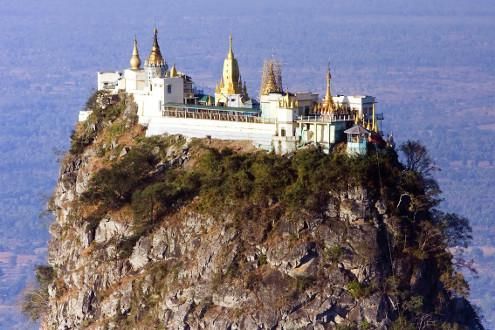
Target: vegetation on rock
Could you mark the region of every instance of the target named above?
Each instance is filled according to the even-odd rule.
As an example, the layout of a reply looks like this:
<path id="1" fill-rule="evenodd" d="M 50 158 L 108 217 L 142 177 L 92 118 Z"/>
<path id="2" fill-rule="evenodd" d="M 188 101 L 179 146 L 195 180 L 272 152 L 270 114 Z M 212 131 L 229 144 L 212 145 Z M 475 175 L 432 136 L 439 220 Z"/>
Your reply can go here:
<path id="1" fill-rule="evenodd" d="M 24 300 L 22 305 L 22 309 L 23 313 L 33 320 L 37 320 L 43 316 L 47 312 L 48 308 L 49 294 L 48 296 L 48 287 L 54 280 L 54 270 L 49 266 L 38 265 L 35 270 L 36 279 L 38 284 L 38 287 L 28 290 L 25 294 Z"/>
<path id="2" fill-rule="evenodd" d="M 164 298 L 178 290 L 173 297 L 189 307 L 185 321 L 189 326 L 222 312 L 226 321 L 247 326 L 247 317 L 256 314 L 266 327 L 281 324 L 284 313 L 298 320 L 298 310 L 306 308 L 316 316 L 313 323 L 330 324 L 347 329 L 373 329 L 383 326 L 392 329 L 452 329 L 461 328 L 482 329 L 477 314 L 466 299 L 469 289 L 459 269 L 469 264 L 451 249 L 466 247 L 472 236 L 467 219 L 437 210 L 441 192 L 430 174 L 435 168 L 425 148 L 412 140 L 400 148 L 407 160 L 403 165 L 394 149 L 373 149 L 365 157 L 350 157 L 337 151 L 327 155 L 314 146 L 283 157 L 262 151 L 250 152 L 211 145 L 209 140 L 187 140 L 174 136 L 146 138 L 140 136 L 124 137 L 135 124 L 132 113 L 125 114 L 125 101 L 120 100 L 104 110 L 94 110 L 88 121 L 75 131 L 70 157 L 65 161 L 86 157 L 90 151 L 104 150 L 88 158 L 94 169 L 83 191 L 71 202 L 72 208 L 79 211 L 73 231 L 83 231 L 86 238 L 85 252 L 104 263 L 121 265 L 116 282 L 85 296 L 85 323 L 111 322 L 122 327 L 155 326 L 163 323 Z M 129 226 L 129 234 L 96 237 L 105 219 L 115 219 L 122 213 L 119 226 Z M 119 312 L 107 312 L 107 319 L 96 320 L 93 315 L 121 295 Z M 53 284 L 55 292 L 62 290 L 62 268 L 54 266 L 53 277 L 46 281 Z M 117 141 L 128 141 L 113 147 L 113 153 L 102 145 L 108 145 L 108 136 Z M 195 297 L 178 297 L 194 287 L 203 288 Z M 317 301 L 322 305 L 329 304 L 324 312 L 313 311 L 312 303 Z M 234 298 L 226 298 L 225 290 L 240 293 Z M 113 248 L 121 251 L 111 257 L 107 255 Z M 40 312 L 30 313 L 31 318 L 39 318 Z M 63 243 L 58 238 L 51 249 Z M 47 285 L 43 279 L 43 293 Z M 91 267 L 89 263 L 78 267 Z"/>

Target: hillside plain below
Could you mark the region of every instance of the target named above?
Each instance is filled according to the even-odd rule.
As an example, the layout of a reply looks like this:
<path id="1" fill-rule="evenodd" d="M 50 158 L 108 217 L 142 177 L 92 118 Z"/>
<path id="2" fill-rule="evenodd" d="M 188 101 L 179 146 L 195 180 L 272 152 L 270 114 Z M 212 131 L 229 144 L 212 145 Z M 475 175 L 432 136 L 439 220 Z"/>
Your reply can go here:
<path id="1" fill-rule="evenodd" d="M 219 78 L 230 31 L 234 37 L 234 49 L 251 96 L 258 94 L 263 59 L 274 55 L 282 61 L 284 85 L 292 91 L 310 90 L 323 93 L 326 62 L 332 62 L 334 94 L 364 94 L 377 96 L 379 110 L 385 114 L 384 131 L 393 133 L 396 140 L 418 139 L 427 146 L 441 170 L 436 174 L 445 196 L 444 209 L 469 217 L 474 228 L 474 241 L 470 253 L 478 270 L 478 276 L 471 276 L 471 299 L 482 308 L 488 328 L 495 328 L 495 311 L 492 298 L 495 293 L 495 256 L 494 227 L 495 163 L 493 141 L 495 137 L 495 4 L 488 1 L 460 1 L 413 2 L 378 0 L 362 5 L 358 1 L 314 2 L 311 7 L 290 1 L 255 1 L 248 4 L 235 4 L 225 1 L 192 1 L 170 4 L 152 0 L 143 8 L 130 1 L 102 3 L 92 0 L 74 4 L 56 0 L 45 3 L 27 1 L 3 3 L 0 15 L 0 72 L 0 211 L 0 329 L 22 329 L 33 327 L 18 312 L 18 305 L 23 289 L 32 282 L 34 266 L 45 262 L 50 217 L 44 213 L 45 204 L 54 187 L 61 155 L 69 147 L 69 137 L 77 119 L 77 114 L 96 85 L 96 71 L 127 68 L 134 35 L 138 37 L 142 57 L 148 54 L 154 24 L 160 29 L 160 44 L 167 61 L 192 76 L 198 88 L 211 92 Z"/>

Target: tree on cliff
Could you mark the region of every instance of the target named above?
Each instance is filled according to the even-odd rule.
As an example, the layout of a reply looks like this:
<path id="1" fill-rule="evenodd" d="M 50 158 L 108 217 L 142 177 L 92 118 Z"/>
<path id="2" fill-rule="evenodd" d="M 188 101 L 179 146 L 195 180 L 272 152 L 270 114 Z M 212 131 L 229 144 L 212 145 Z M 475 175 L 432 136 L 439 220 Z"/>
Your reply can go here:
<path id="1" fill-rule="evenodd" d="M 407 170 L 416 172 L 420 174 L 425 177 L 429 177 L 437 168 L 434 163 L 429 154 L 425 146 L 418 141 L 413 141 L 409 140 L 400 146 L 400 151 L 404 154 L 405 158 L 405 166 Z"/>

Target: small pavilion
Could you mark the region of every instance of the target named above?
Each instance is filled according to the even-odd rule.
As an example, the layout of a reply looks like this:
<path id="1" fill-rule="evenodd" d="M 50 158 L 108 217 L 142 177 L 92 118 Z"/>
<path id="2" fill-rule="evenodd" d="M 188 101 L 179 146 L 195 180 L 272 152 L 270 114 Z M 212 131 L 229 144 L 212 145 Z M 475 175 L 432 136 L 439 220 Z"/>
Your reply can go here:
<path id="1" fill-rule="evenodd" d="M 356 125 L 344 131 L 347 136 L 347 153 L 350 155 L 366 155 L 368 139 L 370 135 L 370 131 L 369 131 L 360 125 Z"/>

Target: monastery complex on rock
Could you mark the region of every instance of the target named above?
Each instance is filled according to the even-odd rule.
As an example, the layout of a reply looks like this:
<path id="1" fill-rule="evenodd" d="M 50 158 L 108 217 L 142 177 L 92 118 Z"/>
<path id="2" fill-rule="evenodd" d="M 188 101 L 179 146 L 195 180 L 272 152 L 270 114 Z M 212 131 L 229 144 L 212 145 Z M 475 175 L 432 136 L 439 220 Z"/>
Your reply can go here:
<path id="1" fill-rule="evenodd" d="M 203 138 L 207 137 L 229 140 L 249 140 L 257 147 L 281 154 L 294 151 L 298 148 L 311 144 L 316 145 L 328 152 L 338 142 L 347 142 L 347 153 L 352 154 L 365 154 L 368 142 L 374 137 L 381 140 L 380 122 L 384 117 L 380 114 L 375 113 L 375 96 L 332 96 L 330 68 L 326 74 L 326 93 L 322 100 L 317 93 L 306 92 L 291 92 L 283 90 L 281 68 L 276 60 L 267 60 L 264 64 L 259 101 L 249 96 L 246 84 L 242 79 L 238 62 L 234 55 L 231 36 L 228 52 L 223 65 L 223 73 L 216 87 L 214 96 L 205 94 L 195 88 L 191 77 L 177 70 L 175 66 L 169 67 L 161 52 L 158 41 L 158 32 L 155 28 L 151 52 L 142 66 L 136 39 L 130 61 L 130 67 L 122 72 L 98 72 L 98 91 L 104 91 L 115 94 L 122 92 L 132 95 L 138 107 L 139 122 L 146 127 L 146 135 L 179 134 L 189 137 Z M 91 111 L 80 111 L 79 121 L 85 121 Z"/>

